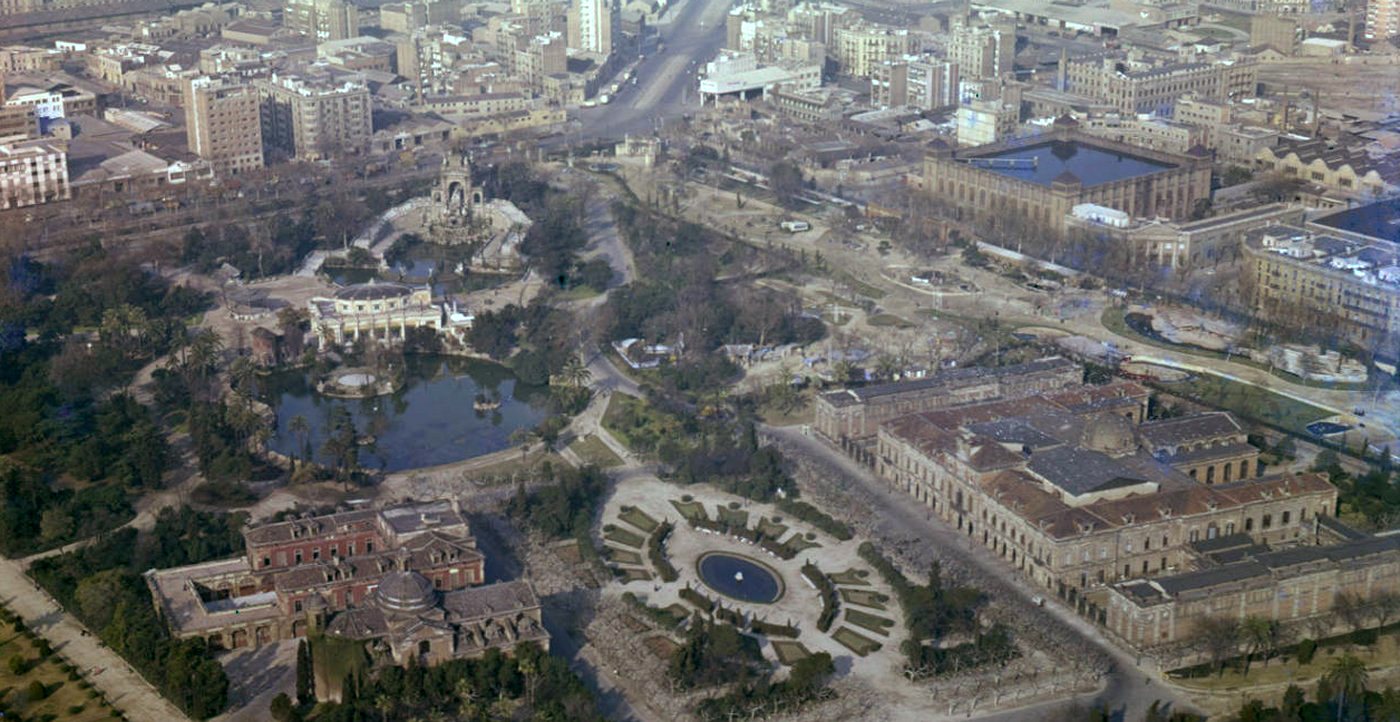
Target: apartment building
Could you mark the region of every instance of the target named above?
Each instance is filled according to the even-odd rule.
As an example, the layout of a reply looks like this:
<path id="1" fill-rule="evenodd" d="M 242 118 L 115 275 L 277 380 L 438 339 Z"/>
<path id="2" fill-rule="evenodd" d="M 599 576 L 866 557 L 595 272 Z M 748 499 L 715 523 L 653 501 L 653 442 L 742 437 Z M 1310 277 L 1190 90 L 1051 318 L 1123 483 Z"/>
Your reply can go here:
<path id="1" fill-rule="evenodd" d="M 1080 128 L 1086 134 L 1119 142 L 1169 153 L 1183 154 L 1196 146 L 1209 147 L 1208 134 L 1204 128 L 1164 118 L 1150 117 L 1125 117 L 1117 114 L 1103 115 L 1080 119 Z"/>
<path id="2" fill-rule="evenodd" d="M 1374 42 L 1387 40 L 1400 34 L 1400 0 L 1367 0 L 1366 7 L 1366 23 L 1364 33 L 1365 39 Z"/>
<path id="3" fill-rule="evenodd" d="M 363 152 L 368 149 L 372 131 L 370 93 L 362 77 L 356 74 L 333 71 L 327 68 L 317 68 L 306 73 L 274 75 L 256 82 L 260 105 L 260 122 L 263 142 L 266 148 L 275 149 L 292 157 L 310 160 Z"/>
<path id="4" fill-rule="evenodd" d="M 917 43 L 906 29 L 862 24 L 836 29 L 830 49 L 843 74 L 858 77 L 871 77 L 877 67 L 888 61 L 897 60 L 918 50 Z"/>
<path id="5" fill-rule="evenodd" d="M 1176 99 L 1188 93 L 1215 100 L 1223 100 L 1233 97 L 1253 97 L 1258 79 L 1258 68 L 1253 59 L 1241 57 L 1207 62 L 1182 62 L 1174 58 L 1153 57 L 1141 52 L 1107 51 L 1086 56 L 1061 60 L 1061 73 L 1065 86 L 1063 90 L 1110 104 L 1123 114 L 1145 114 L 1171 115 Z"/>
<path id="6" fill-rule="evenodd" d="M 1387 356 L 1394 354 L 1400 335 L 1400 256 L 1395 245 L 1383 241 L 1367 242 L 1290 225 L 1273 225 L 1252 232 L 1244 244 L 1245 274 L 1253 292 L 1256 310 L 1262 317 L 1296 325 L 1333 330 L 1345 339 L 1361 347 L 1376 350 Z"/>
<path id="7" fill-rule="evenodd" d="M 71 199 L 66 152 L 61 144 L 43 140 L 29 140 L 22 136 L 0 137 L 0 210 L 29 206 Z"/>
<path id="8" fill-rule="evenodd" d="M 615 19 L 614 7 L 611 0 L 573 0 L 568 20 L 568 46 L 583 51 L 608 56 L 612 54 Z"/>
<path id="9" fill-rule="evenodd" d="M 886 107 L 908 106 L 924 110 L 928 110 L 955 105 L 958 101 L 957 95 L 960 76 L 959 68 L 956 64 L 930 56 L 907 56 L 901 59 L 884 62 L 874 68 L 871 78 L 871 99 L 873 104 Z"/>
<path id="10" fill-rule="evenodd" d="M 184 100 L 187 140 L 190 151 L 209 162 L 216 173 L 236 174 L 262 168 L 264 161 L 258 94 L 252 85 L 240 80 L 211 76 L 196 76 L 185 79 Z"/>
<path id="11" fill-rule="evenodd" d="M 948 60 L 958 66 L 961 76 L 971 79 L 998 79 L 1014 73 L 1015 39 L 1014 28 L 991 26 L 964 26 L 956 26 L 950 34 L 947 49 Z"/>
<path id="12" fill-rule="evenodd" d="M 288 0 L 283 10 L 283 22 L 285 27 L 309 36 L 319 41 L 328 40 L 341 40 L 359 36 L 359 24 L 358 9 L 354 4 L 338 0 Z"/>

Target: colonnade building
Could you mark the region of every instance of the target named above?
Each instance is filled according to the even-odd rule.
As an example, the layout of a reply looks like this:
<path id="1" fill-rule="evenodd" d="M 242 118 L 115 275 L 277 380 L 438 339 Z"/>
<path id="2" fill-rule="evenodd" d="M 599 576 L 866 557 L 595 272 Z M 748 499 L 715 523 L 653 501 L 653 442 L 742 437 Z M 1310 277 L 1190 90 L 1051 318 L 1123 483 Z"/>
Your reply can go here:
<path id="1" fill-rule="evenodd" d="M 337 290 L 331 298 L 317 297 L 308 301 L 312 331 L 316 337 L 337 344 L 372 338 L 383 340 L 404 339 L 411 328 L 443 329 L 443 311 L 432 303 L 430 287 L 393 282 L 372 281 L 367 283 L 351 285 Z"/>

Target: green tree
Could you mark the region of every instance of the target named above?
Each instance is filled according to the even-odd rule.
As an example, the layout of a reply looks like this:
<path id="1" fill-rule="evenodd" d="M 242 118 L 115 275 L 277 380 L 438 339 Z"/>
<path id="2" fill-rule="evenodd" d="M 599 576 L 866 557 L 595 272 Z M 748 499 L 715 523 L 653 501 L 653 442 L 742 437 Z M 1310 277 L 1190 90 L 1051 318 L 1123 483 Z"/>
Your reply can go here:
<path id="1" fill-rule="evenodd" d="M 1337 719 L 1341 720 L 1348 705 L 1359 703 L 1365 693 L 1368 680 L 1368 674 L 1364 662 L 1356 656 L 1348 654 L 1332 660 L 1322 680 L 1330 694 L 1337 701 L 1338 713 Z"/>
<path id="2" fill-rule="evenodd" d="M 314 679 L 313 664 L 310 649 L 307 641 L 303 639 L 298 642 L 296 670 L 296 697 L 299 704 L 309 704 L 315 701 Z"/>

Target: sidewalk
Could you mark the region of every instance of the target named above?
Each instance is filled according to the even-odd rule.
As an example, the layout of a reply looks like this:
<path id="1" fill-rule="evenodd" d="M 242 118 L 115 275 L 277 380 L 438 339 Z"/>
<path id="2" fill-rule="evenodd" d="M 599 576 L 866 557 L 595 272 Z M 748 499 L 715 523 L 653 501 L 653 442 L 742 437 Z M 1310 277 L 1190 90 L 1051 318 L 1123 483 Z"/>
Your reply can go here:
<path id="1" fill-rule="evenodd" d="M 4 604 L 21 617 L 30 628 L 50 641 L 55 651 L 83 670 L 84 677 L 105 695 L 108 700 L 130 720 L 158 722 L 180 721 L 189 719 L 163 697 L 120 657 L 94 636 L 87 634 L 81 624 L 64 611 L 51 597 L 24 574 L 20 562 L 4 558 L 0 563 L 0 589 L 5 590 Z"/>

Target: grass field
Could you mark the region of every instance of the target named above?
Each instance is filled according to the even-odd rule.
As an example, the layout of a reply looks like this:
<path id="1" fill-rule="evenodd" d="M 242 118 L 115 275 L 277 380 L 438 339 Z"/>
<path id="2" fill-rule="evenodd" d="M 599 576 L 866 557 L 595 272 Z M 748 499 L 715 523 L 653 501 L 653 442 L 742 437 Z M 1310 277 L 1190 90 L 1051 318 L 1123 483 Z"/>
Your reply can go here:
<path id="1" fill-rule="evenodd" d="M 619 514 L 619 518 L 623 521 L 639 529 L 648 534 L 652 533 L 659 525 L 658 522 L 640 510 L 634 507 L 630 507 Z"/>
<path id="2" fill-rule="evenodd" d="M 834 282 L 849 287 L 854 293 L 874 299 L 879 299 L 888 294 L 882 289 L 861 281 L 845 271 L 831 271 L 830 276 Z"/>
<path id="3" fill-rule="evenodd" d="M 839 593 L 842 601 L 851 604 L 873 608 L 885 611 L 888 599 L 886 595 L 864 590 L 840 589 Z"/>
<path id="4" fill-rule="evenodd" d="M 876 327 L 894 327 L 900 329 L 910 329 L 915 327 L 914 323 L 895 315 L 886 313 L 883 313 L 872 316 L 867 319 L 867 323 L 871 326 Z"/>
<path id="5" fill-rule="evenodd" d="M 115 712 L 105 704 L 98 692 L 75 674 L 69 676 L 59 666 L 61 658 L 55 655 L 41 662 L 32 643 L 23 636 L 15 633 L 9 624 L 0 625 L 4 629 L 0 649 L 0 658 L 7 660 L 17 656 L 29 661 L 29 668 L 22 674 L 16 675 L 9 665 L 0 665 L 0 690 L 4 690 L 3 699 L 4 719 L 49 720 L 61 720 L 65 722 L 92 722 L 117 719 Z M 29 699 L 28 689 L 35 680 L 43 685 L 46 694 L 40 699 Z"/>
<path id="6" fill-rule="evenodd" d="M 838 573 L 828 575 L 834 584 L 841 585 L 852 585 L 865 586 L 869 583 L 864 579 L 869 574 L 864 570 L 849 569 Z"/>
<path id="7" fill-rule="evenodd" d="M 832 638 L 859 656 L 864 657 L 873 652 L 877 651 L 881 648 L 881 644 L 862 635 L 849 628 L 843 626 L 832 634 Z"/>
<path id="8" fill-rule="evenodd" d="M 1308 424 L 1333 415 L 1330 411 L 1257 387 L 1214 376 L 1200 375 L 1184 381 L 1163 384 L 1162 388 L 1241 415 L 1274 424 L 1287 429 L 1302 432 Z"/>
<path id="9" fill-rule="evenodd" d="M 568 465 L 558 454 L 545 451 L 542 447 L 537 445 L 522 458 L 518 452 L 499 462 L 465 472 L 466 477 L 479 480 L 497 480 L 503 483 L 511 481 L 517 477 L 535 474 L 544 462 L 549 462 L 552 466 Z"/>
<path id="10" fill-rule="evenodd" d="M 760 519 L 755 530 L 768 538 L 775 539 L 780 539 L 790 529 L 785 525 L 778 523 L 771 519 L 765 517 Z"/>
<path id="11" fill-rule="evenodd" d="M 790 666 L 812 654 L 800 643 L 795 641 L 779 640 L 769 640 L 781 664 Z"/>
<path id="12" fill-rule="evenodd" d="M 602 441 L 594 435 L 589 434 L 575 439 L 568 447 L 586 464 L 590 464 L 603 468 L 609 468 L 621 465 L 624 461 Z"/>
<path id="13" fill-rule="evenodd" d="M 588 285 L 579 285 L 571 289 L 557 293 L 554 297 L 555 300 L 566 301 L 582 300 L 594 297 L 602 293 Z"/>
<path id="14" fill-rule="evenodd" d="M 692 501 L 688 501 L 671 500 L 671 504 L 675 507 L 682 517 L 688 520 L 708 520 L 708 516 L 703 506 L 700 502 Z"/>
<path id="15" fill-rule="evenodd" d="M 845 621 L 882 636 L 888 636 L 890 629 L 895 624 L 892 620 L 862 611 L 847 608 L 845 612 Z"/>
<path id="16" fill-rule="evenodd" d="M 644 563 L 640 554 L 635 552 L 624 550 L 609 546 L 604 546 L 604 556 L 607 560 L 622 564 L 640 565 Z"/>
<path id="17" fill-rule="evenodd" d="M 723 505 L 716 506 L 717 512 L 717 520 L 722 523 L 728 524 L 732 527 L 747 527 L 748 512 L 738 509 L 731 509 Z"/>
<path id="18" fill-rule="evenodd" d="M 625 529 L 615 527 L 604 531 L 604 537 L 605 540 L 635 548 L 639 548 L 644 544 L 645 540 L 642 536 Z"/>
<path id="19" fill-rule="evenodd" d="M 808 549 L 822 547 L 819 543 L 807 540 L 800 534 L 795 533 L 786 541 L 782 544 L 795 553 L 800 553 Z"/>

